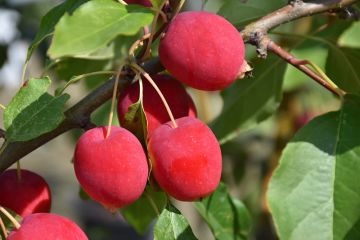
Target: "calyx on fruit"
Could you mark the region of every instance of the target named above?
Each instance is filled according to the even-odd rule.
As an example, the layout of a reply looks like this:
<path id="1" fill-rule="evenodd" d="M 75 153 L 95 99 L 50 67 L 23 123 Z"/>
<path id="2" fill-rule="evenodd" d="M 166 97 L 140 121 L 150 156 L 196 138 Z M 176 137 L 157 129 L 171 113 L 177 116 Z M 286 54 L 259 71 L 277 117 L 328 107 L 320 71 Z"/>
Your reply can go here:
<path id="1" fill-rule="evenodd" d="M 34 213 L 45 212 L 49 212 L 51 208 L 51 194 L 50 189 L 48 185 L 44 179 L 39 175 L 33 172 L 26 170 L 22 169 L 20 172 L 21 177 L 19 180 L 18 178 L 16 169 L 11 169 L 4 172 L 0 175 L 0 205 L 9 209 L 13 211 L 19 215 L 25 217 L 30 214 Z"/>
<path id="2" fill-rule="evenodd" d="M 200 11 L 187 11 L 179 14 L 173 19 L 159 45 L 159 53 L 160 59 L 165 68 L 178 80 L 194 88 L 202 90 L 220 90 L 225 88 L 234 82 L 238 76 L 243 75 L 244 67 L 242 67 L 244 60 L 244 44 L 241 35 L 234 26 L 222 17 L 212 13 Z"/>
<path id="3" fill-rule="evenodd" d="M 31 214 L 27 216 L 23 219 L 21 223 L 21 227 L 12 231 L 8 236 L 7 240 L 69 240 L 86 240 L 88 239 L 84 232 L 73 222 L 66 218 L 55 214 L 45 213 L 37 213 L 35 214 Z"/>
<path id="4" fill-rule="evenodd" d="M 148 168 L 147 159 L 141 144 L 135 136 L 126 129 L 112 125 L 110 134 L 106 139 L 107 127 L 98 127 L 88 130 L 81 136 L 76 145 L 74 157 L 74 165 L 76 177 L 84 190 L 91 198 L 97 201 L 111 211 L 112 211 L 130 204 L 140 197 L 144 190 L 148 176 Z"/>
<path id="5" fill-rule="evenodd" d="M 188 116 L 192 116 L 196 117 L 196 108 L 190 96 L 181 84 L 169 75 L 161 74 L 153 75 L 152 78 L 164 96 L 175 118 L 178 118 Z M 148 124 L 148 132 L 149 136 L 158 126 L 171 120 L 160 97 L 151 84 L 146 79 L 141 82 L 143 82 L 143 105 Z M 137 102 L 139 98 L 139 82 L 135 82 L 123 91 L 119 97 L 118 104 L 118 116 L 121 124 L 125 124 L 125 116 L 131 104 Z"/>
<path id="6" fill-rule="evenodd" d="M 208 195 L 214 191 L 220 182 L 222 167 L 222 159 L 220 147 L 216 138 L 208 126 L 196 118 L 192 117 L 184 117 L 176 120 L 178 127 L 174 129 L 171 122 L 166 123 L 157 128 L 150 137 L 148 145 L 148 150 L 152 165 L 152 172 L 157 182 L 162 189 L 174 198 L 184 201 L 192 201 Z"/>

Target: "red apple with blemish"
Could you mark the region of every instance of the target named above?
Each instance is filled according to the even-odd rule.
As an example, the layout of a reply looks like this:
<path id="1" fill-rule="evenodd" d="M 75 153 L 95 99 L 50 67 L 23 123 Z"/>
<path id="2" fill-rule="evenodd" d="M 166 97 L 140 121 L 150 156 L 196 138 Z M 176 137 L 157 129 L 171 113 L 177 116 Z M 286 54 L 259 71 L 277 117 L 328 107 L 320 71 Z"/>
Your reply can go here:
<path id="1" fill-rule="evenodd" d="M 179 200 L 186 201 L 193 201 L 211 194 L 216 188 L 220 181 L 222 169 L 222 158 L 220 146 L 216 138 L 208 126 L 196 118 L 192 117 L 184 117 L 176 120 L 178 126 L 174 129 L 172 121 L 164 124 L 157 128 L 150 137 L 148 145 L 148 150 L 152 165 L 152 172 L 157 182 L 161 188 L 171 196 Z"/>
<path id="2" fill-rule="evenodd" d="M 16 169 L 11 169 L 4 172 L 0 175 L 0 205 L 9 209 L 13 211 L 19 215 L 25 217 L 30 214 L 34 213 L 45 212 L 49 212 L 51 208 L 51 194 L 50 189 L 46 181 L 42 177 L 35 173 L 27 170 L 22 169 L 20 172 L 21 178 L 18 178 Z"/>
<path id="3" fill-rule="evenodd" d="M 77 179 L 84 190 L 90 197 L 105 206 L 108 210 L 113 211 L 130 204 L 139 198 L 144 191 L 148 176 L 148 166 L 147 159 L 141 144 L 135 136 L 126 129 L 112 125 L 110 135 L 106 138 L 107 127 L 97 127 L 89 130 L 84 133 L 77 142 L 74 157 L 74 166 Z"/>

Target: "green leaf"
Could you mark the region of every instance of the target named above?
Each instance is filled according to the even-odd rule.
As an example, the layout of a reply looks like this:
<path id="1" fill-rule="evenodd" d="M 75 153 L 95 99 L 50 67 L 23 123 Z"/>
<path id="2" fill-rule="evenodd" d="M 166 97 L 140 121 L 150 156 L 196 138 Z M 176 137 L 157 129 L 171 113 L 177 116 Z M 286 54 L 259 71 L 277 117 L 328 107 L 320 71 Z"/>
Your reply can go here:
<path id="1" fill-rule="evenodd" d="M 147 121 L 142 101 L 143 95 L 143 91 L 142 82 L 140 81 L 134 84 L 140 84 L 139 91 L 139 97 L 138 101 L 130 105 L 126 114 L 124 118 L 123 127 L 127 129 L 133 133 L 138 139 L 145 140 L 146 143 L 147 135 Z"/>
<path id="2" fill-rule="evenodd" d="M 54 97 L 47 93 L 47 90 L 51 82 L 48 77 L 37 79 L 30 79 L 25 86 L 22 87 L 11 101 L 4 112 L 4 125 L 6 129 L 6 141 L 24 141 L 32 139 L 52 130 L 55 129 L 64 118 L 63 110 L 65 102 L 69 99 L 69 95 L 62 95 L 58 97 Z"/>
<path id="3" fill-rule="evenodd" d="M 88 0 L 68 0 L 60 4 L 49 11 L 42 19 L 40 25 L 39 31 L 38 31 L 36 36 L 32 43 L 29 47 L 27 55 L 26 62 L 28 62 L 31 56 L 34 51 L 42 41 L 53 33 L 54 29 L 55 26 L 61 17 L 67 12 L 70 14 L 77 8 L 82 4 Z"/>
<path id="4" fill-rule="evenodd" d="M 341 48 L 334 45 L 329 50 L 326 66 L 326 72 L 331 79 L 342 89 L 349 93 L 360 94 L 360 49 L 348 48 L 343 47 Z"/>
<path id="5" fill-rule="evenodd" d="M 189 224 L 183 215 L 173 206 L 169 204 L 166 209 L 163 210 L 154 228 L 154 240 L 192 240 L 198 239 L 194 235 L 191 228 Z"/>
<path id="6" fill-rule="evenodd" d="M 274 0 L 270 1 L 258 0 L 247 1 L 231 0 L 226 0 L 224 4 L 220 9 L 217 14 L 218 14 L 224 17 L 234 25 L 238 27 L 241 27 L 248 23 L 257 19 L 261 17 L 274 10 L 286 5 L 288 1 L 284 0 Z"/>
<path id="7" fill-rule="evenodd" d="M 280 163 L 273 176 L 269 185 L 268 198 L 269 204 L 280 239 L 330 239 L 337 240 L 344 239 L 349 232 L 360 234 L 360 183 L 359 179 L 360 165 L 360 98 L 354 95 L 346 95 L 339 111 L 326 114 L 316 118 L 300 130 L 287 146 L 283 152 Z"/>
<path id="8" fill-rule="evenodd" d="M 250 230 L 250 217 L 249 213 L 246 208 L 241 201 L 231 197 L 227 192 L 225 184 L 221 183 L 215 192 L 210 196 L 194 204 L 199 213 L 204 219 L 208 224 L 214 235 L 216 239 L 223 240 L 248 239 L 248 235 Z"/>
<path id="9" fill-rule="evenodd" d="M 129 206 L 120 210 L 123 216 L 134 228 L 139 234 L 145 234 L 148 229 L 150 225 L 156 217 L 158 217 L 165 207 L 167 202 L 167 197 L 164 192 L 156 191 L 152 190 L 151 187 L 147 187 L 145 191 L 139 199 L 135 202 Z"/>
<path id="10" fill-rule="evenodd" d="M 257 123 L 264 120 L 272 114 L 277 109 L 282 97 L 282 84 L 286 66 L 286 62 L 275 56 L 269 55 L 266 60 L 262 60 L 257 64 L 252 77 L 236 81 L 233 85 L 226 89 L 222 94 L 224 101 L 224 106 L 222 112 L 219 117 L 210 124 L 211 128 L 221 143 L 223 143 L 236 135 L 239 127 L 243 131 L 253 126 Z"/>
<path id="11" fill-rule="evenodd" d="M 72 16 L 65 14 L 56 26 L 53 41 L 48 52 L 51 58 L 57 58 L 67 56 L 76 56 L 87 55 L 105 47 L 109 43 L 119 35 L 134 35 L 143 27 L 151 23 L 153 16 L 152 11 L 141 6 L 131 5 L 125 6 L 115 1 L 109 0 L 94 0 L 84 4 L 74 12 Z"/>
<path id="12" fill-rule="evenodd" d="M 339 37 L 338 42 L 340 46 L 343 46 L 355 48 L 360 48 L 359 35 L 360 37 L 360 22 L 354 22 L 351 26 L 350 28 L 349 28 Z"/>

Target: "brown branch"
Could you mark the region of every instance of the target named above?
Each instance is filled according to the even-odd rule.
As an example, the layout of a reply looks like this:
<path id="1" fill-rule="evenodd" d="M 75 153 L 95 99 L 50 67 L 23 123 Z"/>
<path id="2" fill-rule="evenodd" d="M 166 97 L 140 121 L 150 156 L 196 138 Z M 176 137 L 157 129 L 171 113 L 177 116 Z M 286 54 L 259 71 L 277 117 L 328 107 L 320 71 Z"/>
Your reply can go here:
<path id="1" fill-rule="evenodd" d="M 321 85 L 333 93 L 340 96 L 340 97 L 344 95 L 346 93 L 341 90 L 333 87 L 329 83 L 319 76 L 312 70 L 306 66 L 304 65 L 308 63 L 308 61 L 306 60 L 301 60 L 297 59 L 292 55 L 288 52 L 283 49 L 271 40 L 269 39 L 268 38 L 267 49 L 268 50 L 274 53 L 285 60 L 292 65 L 307 75 Z"/>
<path id="2" fill-rule="evenodd" d="M 29 153 L 63 133 L 75 128 L 84 128 L 86 129 L 92 126 L 90 119 L 91 113 L 111 98 L 115 80 L 113 77 L 112 79 L 106 82 L 85 97 L 79 102 L 65 112 L 65 119 L 57 128 L 34 139 L 22 142 L 15 142 L 7 143 L 6 141 L 0 149 L 0 174 L 14 163 Z M 150 74 L 156 73 L 163 70 L 158 57 L 145 63 L 142 67 Z M 119 89 L 121 89 L 132 80 L 122 78 L 119 84 Z"/>
<path id="3" fill-rule="evenodd" d="M 340 9 L 352 4 L 359 0 L 319 0 L 317 1 L 306 2 L 300 1 L 294 1 L 293 4 L 290 4 L 272 13 L 267 15 L 260 19 L 246 26 L 241 32 L 241 34 L 244 40 L 249 43 L 257 46 L 257 50 L 260 57 L 266 57 L 267 53 L 267 42 L 266 40 L 268 31 L 282 24 L 290 22 L 300 18 L 326 12 L 331 10 Z"/>

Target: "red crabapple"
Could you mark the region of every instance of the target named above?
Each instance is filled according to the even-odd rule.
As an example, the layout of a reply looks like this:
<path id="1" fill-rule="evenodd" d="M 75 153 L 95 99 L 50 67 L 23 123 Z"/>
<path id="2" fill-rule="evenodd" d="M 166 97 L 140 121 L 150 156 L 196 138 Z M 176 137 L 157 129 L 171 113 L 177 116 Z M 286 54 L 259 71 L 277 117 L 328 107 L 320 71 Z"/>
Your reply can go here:
<path id="1" fill-rule="evenodd" d="M 152 77 L 164 96 L 175 118 L 178 118 L 186 116 L 192 116 L 196 117 L 196 109 L 192 99 L 181 84 L 169 75 L 160 74 L 152 76 Z M 148 124 L 148 132 L 149 136 L 154 130 L 162 124 L 170 121 L 170 118 L 161 99 L 158 94 L 149 82 L 145 79 L 143 82 L 143 99 L 144 109 Z M 135 82 L 120 95 L 118 103 L 118 115 L 120 123 L 124 125 L 125 119 L 125 115 L 130 105 L 138 101 L 139 95 L 139 83 Z"/>
<path id="2" fill-rule="evenodd" d="M 126 3 L 131 4 L 137 4 L 142 5 L 146 7 L 151 7 L 152 5 L 150 1 L 151 0 L 125 0 Z"/>
<path id="3" fill-rule="evenodd" d="M 165 68 L 178 80 L 194 88 L 204 90 L 220 90 L 225 88 L 234 82 L 238 76 L 242 75 L 244 59 L 244 44 L 241 35 L 234 26 L 221 16 L 209 12 L 188 11 L 179 14 L 173 19 L 159 45 L 159 53 L 160 59 Z"/>
<path id="4" fill-rule="evenodd" d="M 208 195 L 214 191 L 218 185 L 220 180 L 222 168 L 222 159 L 220 147 L 216 138 L 208 126 L 196 118 L 192 117 L 184 117 L 176 120 L 178 127 L 174 129 L 171 122 L 162 125 L 154 131 L 149 140 L 148 146 L 148 150 L 152 165 L 152 172 L 157 182 L 161 188 L 171 196 L 179 200 L 186 201 L 192 201 Z"/>
<path id="5" fill-rule="evenodd" d="M 106 138 L 107 127 L 97 127 L 89 130 L 83 134 L 77 142 L 74 157 L 74 166 L 77 179 L 84 190 L 93 199 L 97 201 L 111 211 L 112 211 L 130 204 L 140 197 L 144 190 L 148 176 L 148 167 L 147 160 L 142 145 L 134 135 L 124 128 L 112 126 L 110 135 Z"/>
<path id="6" fill-rule="evenodd" d="M 86 240 L 88 239 L 84 232 L 73 222 L 66 218 L 55 214 L 45 213 L 37 213 L 26 216 L 22 221 L 20 228 L 11 232 L 6 240 L 70 240 Z"/>
<path id="7" fill-rule="evenodd" d="M 21 179 L 18 179 L 16 169 L 12 169 L 6 171 L 0 175 L 0 206 L 8 208 L 23 217 L 33 213 L 45 212 L 49 212 L 51 208 L 51 195 L 49 187 L 45 180 L 42 177 L 35 173 L 27 170 L 21 170 Z"/>

